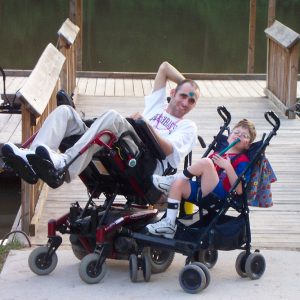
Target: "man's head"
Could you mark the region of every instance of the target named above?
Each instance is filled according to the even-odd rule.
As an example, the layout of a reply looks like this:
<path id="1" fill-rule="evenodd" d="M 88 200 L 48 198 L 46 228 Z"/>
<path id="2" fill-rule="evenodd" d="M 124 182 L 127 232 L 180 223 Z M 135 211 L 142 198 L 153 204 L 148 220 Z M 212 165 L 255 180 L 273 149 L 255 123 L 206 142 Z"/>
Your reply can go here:
<path id="1" fill-rule="evenodd" d="M 176 88 L 171 90 L 170 94 L 171 98 L 167 110 L 167 112 L 176 117 L 181 118 L 196 106 L 196 104 L 200 96 L 200 91 L 199 87 L 195 81 L 189 79 L 185 79 L 178 84 Z"/>

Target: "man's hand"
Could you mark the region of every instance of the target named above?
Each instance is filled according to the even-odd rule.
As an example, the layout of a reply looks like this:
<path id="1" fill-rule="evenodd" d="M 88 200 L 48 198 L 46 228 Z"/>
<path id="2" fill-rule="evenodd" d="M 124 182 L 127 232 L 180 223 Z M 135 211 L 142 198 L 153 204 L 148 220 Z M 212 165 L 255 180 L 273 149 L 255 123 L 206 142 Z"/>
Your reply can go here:
<path id="1" fill-rule="evenodd" d="M 138 111 L 130 116 L 133 120 L 143 119 L 146 123 L 159 144 L 162 150 L 165 154 L 167 156 L 173 153 L 173 147 L 171 143 L 166 139 L 161 137 L 157 131 L 148 123 Z"/>
<path id="2" fill-rule="evenodd" d="M 134 120 L 143 119 L 143 116 L 138 112 L 135 113 L 128 117 Z"/>

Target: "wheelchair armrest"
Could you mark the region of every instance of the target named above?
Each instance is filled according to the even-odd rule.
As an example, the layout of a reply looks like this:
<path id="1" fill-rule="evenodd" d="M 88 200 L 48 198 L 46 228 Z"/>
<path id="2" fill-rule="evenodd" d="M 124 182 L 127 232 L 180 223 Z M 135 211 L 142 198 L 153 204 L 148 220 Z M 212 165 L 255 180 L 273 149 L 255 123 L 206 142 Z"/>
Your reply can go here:
<path id="1" fill-rule="evenodd" d="M 157 140 L 153 134 L 145 121 L 141 119 L 135 120 L 134 120 L 130 118 L 126 118 L 128 122 L 132 125 L 137 134 L 142 141 L 147 147 L 150 151 L 155 157 L 156 158 L 160 160 L 164 160 L 166 157 L 165 153 L 162 150 Z"/>

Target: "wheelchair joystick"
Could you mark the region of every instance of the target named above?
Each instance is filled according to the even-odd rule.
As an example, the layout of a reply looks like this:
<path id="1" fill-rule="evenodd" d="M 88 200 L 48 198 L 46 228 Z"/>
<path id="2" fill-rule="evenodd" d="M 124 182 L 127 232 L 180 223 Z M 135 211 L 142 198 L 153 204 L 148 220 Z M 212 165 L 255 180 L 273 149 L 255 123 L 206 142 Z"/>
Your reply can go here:
<path id="1" fill-rule="evenodd" d="M 132 158 L 130 160 L 129 158 L 128 165 L 128 166 L 133 168 L 134 167 L 136 166 L 136 159 Z"/>

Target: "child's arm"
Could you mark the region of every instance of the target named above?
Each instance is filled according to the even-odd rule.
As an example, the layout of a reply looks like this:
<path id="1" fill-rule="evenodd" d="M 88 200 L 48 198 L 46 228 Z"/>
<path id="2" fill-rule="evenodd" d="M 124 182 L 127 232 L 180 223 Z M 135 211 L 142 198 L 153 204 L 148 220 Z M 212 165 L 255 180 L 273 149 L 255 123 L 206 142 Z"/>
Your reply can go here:
<path id="1" fill-rule="evenodd" d="M 216 165 L 225 170 L 230 183 L 230 186 L 232 186 L 238 178 L 238 177 L 235 170 L 234 169 L 229 158 L 226 159 L 217 154 L 214 154 L 212 158 L 213 161 Z M 243 191 L 241 182 L 237 185 L 236 190 L 237 194 L 240 195 L 241 195 Z"/>

